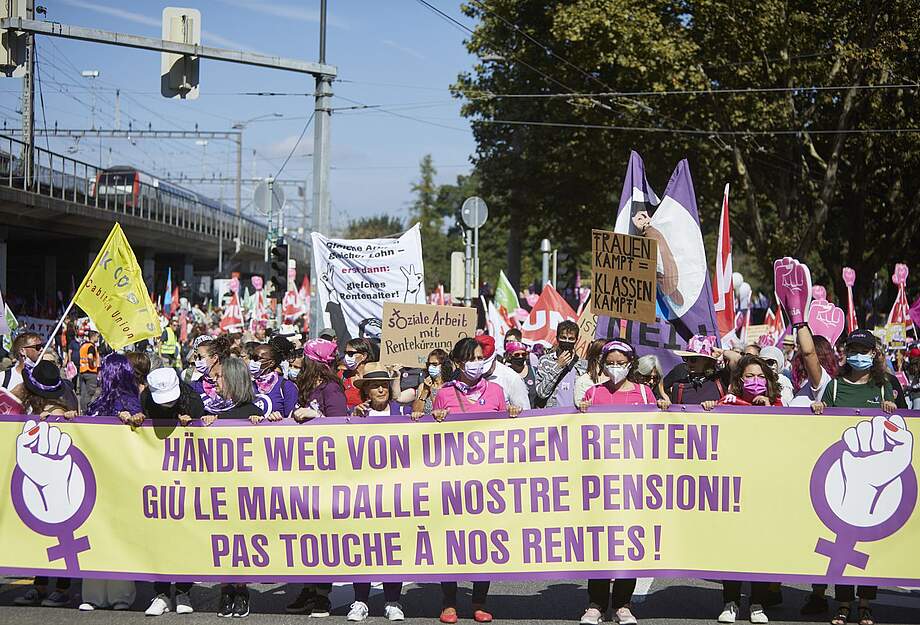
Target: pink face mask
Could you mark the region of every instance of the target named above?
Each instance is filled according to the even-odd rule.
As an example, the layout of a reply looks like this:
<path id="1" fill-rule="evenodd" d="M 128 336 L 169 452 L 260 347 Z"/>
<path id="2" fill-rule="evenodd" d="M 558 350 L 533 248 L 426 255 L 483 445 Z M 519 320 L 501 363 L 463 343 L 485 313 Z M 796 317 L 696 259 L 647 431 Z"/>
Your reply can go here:
<path id="1" fill-rule="evenodd" d="M 753 398 L 766 393 L 767 389 L 767 383 L 764 378 L 756 377 L 745 378 L 743 382 L 743 386 L 745 394 Z"/>

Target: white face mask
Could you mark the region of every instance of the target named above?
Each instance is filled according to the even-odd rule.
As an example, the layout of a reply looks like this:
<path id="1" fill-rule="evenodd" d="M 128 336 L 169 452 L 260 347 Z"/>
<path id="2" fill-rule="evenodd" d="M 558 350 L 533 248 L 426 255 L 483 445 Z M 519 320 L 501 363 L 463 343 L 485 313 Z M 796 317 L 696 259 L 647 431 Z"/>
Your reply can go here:
<path id="1" fill-rule="evenodd" d="M 23 357 L 24 367 L 28 369 L 33 369 L 38 363 L 38 361 L 33 360 L 27 357 Z"/>
<path id="2" fill-rule="evenodd" d="M 607 374 L 611 379 L 615 385 L 619 384 L 625 380 L 630 370 L 629 365 L 606 365 L 605 370 Z"/>
<path id="3" fill-rule="evenodd" d="M 350 370 L 354 370 L 358 365 L 357 356 L 353 355 L 345 355 L 343 359 L 343 363 L 345 364 L 346 368 Z"/>
<path id="4" fill-rule="evenodd" d="M 300 372 L 299 368 L 289 366 L 285 374 L 288 379 L 293 381 L 299 376 Z"/>
<path id="5" fill-rule="evenodd" d="M 487 361 L 471 361 L 464 364 L 464 374 L 471 380 L 475 382 L 481 378 Z"/>

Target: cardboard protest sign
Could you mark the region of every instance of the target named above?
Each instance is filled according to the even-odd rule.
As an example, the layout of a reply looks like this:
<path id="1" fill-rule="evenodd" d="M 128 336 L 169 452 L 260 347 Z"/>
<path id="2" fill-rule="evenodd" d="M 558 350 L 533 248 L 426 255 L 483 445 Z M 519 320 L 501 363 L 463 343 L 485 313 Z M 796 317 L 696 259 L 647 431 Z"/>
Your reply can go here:
<path id="1" fill-rule="evenodd" d="M 597 315 L 593 313 L 587 306 L 582 312 L 578 320 L 579 333 L 575 348 L 575 350 L 579 357 L 585 358 L 590 344 L 595 339 L 595 335 L 597 323 Z"/>
<path id="2" fill-rule="evenodd" d="M 428 354 L 434 349 L 439 348 L 449 352 L 458 339 L 475 336 L 477 316 L 475 308 L 384 302 L 383 307 L 382 339 L 380 346 L 380 362 L 385 365 L 397 364 L 409 367 L 424 367 Z"/>
<path id="3" fill-rule="evenodd" d="M 593 287 L 591 297 L 591 311 L 596 315 L 605 315 L 616 318 L 647 322 L 654 322 L 656 318 L 656 286 L 657 242 L 650 238 L 594 229 L 592 233 L 593 269 Z"/>

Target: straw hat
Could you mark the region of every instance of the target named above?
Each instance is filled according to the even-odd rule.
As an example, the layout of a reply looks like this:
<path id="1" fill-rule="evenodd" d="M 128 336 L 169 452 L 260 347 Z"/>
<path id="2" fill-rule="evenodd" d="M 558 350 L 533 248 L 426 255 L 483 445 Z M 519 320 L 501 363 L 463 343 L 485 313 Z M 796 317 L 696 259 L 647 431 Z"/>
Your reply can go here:
<path id="1" fill-rule="evenodd" d="M 358 388 L 362 387 L 365 383 L 386 381 L 391 382 L 397 379 L 397 373 L 389 371 L 386 367 L 376 362 L 372 363 L 368 363 L 365 367 L 364 373 L 361 377 L 354 379 L 353 384 Z"/>

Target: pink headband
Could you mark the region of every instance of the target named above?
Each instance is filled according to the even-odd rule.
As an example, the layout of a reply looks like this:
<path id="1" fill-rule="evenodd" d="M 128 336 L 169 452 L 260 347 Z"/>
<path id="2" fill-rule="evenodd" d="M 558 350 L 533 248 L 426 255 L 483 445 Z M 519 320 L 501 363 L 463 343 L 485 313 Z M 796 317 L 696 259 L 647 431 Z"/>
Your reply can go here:
<path id="1" fill-rule="evenodd" d="M 603 346 L 602 351 L 603 354 L 607 354 L 611 351 L 619 351 L 630 356 L 634 354 L 634 350 L 632 346 L 621 340 L 614 339 L 608 342 Z"/>

